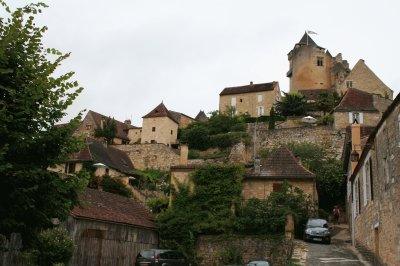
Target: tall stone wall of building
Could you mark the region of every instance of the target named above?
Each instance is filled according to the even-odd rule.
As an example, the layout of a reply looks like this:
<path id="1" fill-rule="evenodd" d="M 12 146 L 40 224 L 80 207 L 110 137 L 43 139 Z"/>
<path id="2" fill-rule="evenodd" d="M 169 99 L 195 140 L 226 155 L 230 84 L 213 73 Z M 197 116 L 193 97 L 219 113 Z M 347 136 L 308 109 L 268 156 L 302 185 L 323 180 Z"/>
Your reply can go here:
<path id="1" fill-rule="evenodd" d="M 268 130 L 268 125 L 265 123 L 260 123 L 248 125 L 248 133 L 252 139 L 250 147 L 248 145 L 246 152 L 248 161 L 252 161 L 254 154 L 254 148 L 257 156 L 261 150 L 271 150 L 277 147 L 293 142 L 308 142 L 327 147 L 332 153 L 332 157 L 339 159 L 341 156 L 345 138 L 345 129 L 336 130 L 331 126 L 306 126 L 294 128 L 287 128 Z M 256 134 L 254 134 L 254 127 L 256 127 Z"/>
<path id="2" fill-rule="evenodd" d="M 123 151 L 127 153 L 133 164 L 136 169 L 145 170 L 143 169 L 152 168 L 157 169 L 165 171 L 169 171 L 171 165 L 178 165 L 180 161 L 179 151 L 168 147 L 164 144 L 159 143 L 157 144 L 139 144 L 117 145 L 112 146 Z"/>

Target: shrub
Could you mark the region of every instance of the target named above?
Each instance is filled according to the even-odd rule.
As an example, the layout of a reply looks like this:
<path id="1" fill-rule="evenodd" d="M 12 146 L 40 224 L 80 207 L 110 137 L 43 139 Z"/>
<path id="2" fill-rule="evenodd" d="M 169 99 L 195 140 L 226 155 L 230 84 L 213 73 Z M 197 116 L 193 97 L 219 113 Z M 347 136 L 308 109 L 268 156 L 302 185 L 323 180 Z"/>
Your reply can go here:
<path id="1" fill-rule="evenodd" d="M 101 181 L 101 185 L 104 191 L 116 194 L 127 197 L 133 197 L 133 195 L 132 193 L 120 179 L 115 179 L 109 176 L 105 175 L 106 176 L 103 176 Z"/>
<path id="2" fill-rule="evenodd" d="M 318 125 L 333 125 L 334 121 L 334 119 L 332 115 L 325 115 L 321 117 L 320 117 L 317 122 Z"/>
<path id="3" fill-rule="evenodd" d="M 168 208 L 169 200 L 169 198 L 165 197 L 155 197 L 147 199 L 146 204 L 150 209 L 152 212 L 157 214 L 164 210 Z"/>
<path id="4" fill-rule="evenodd" d="M 67 265 L 69 262 L 72 256 L 74 248 L 73 240 L 66 229 L 57 227 L 57 228 L 46 229 L 39 234 L 34 244 L 33 248 L 24 254 L 24 258 L 35 265 L 46 266 L 51 266 L 55 264 L 62 264 Z"/>
<path id="5" fill-rule="evenodd" d="M 230 247 L 226 247 L 223 251 L 222 249 L 221 254 L 220 252 L 221 261 L 224 265 L 231 264 L 240 265 L 243 263 L 242 256 L 240 250 L 236 247 L 232 246 L 228 246 Z"/>

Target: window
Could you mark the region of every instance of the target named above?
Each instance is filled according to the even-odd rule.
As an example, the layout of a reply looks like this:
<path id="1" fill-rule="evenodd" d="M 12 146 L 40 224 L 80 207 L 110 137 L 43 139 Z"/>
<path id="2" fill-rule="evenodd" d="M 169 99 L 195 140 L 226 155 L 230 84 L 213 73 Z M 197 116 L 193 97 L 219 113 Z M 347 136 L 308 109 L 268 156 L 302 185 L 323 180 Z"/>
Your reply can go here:
<path id="1" fill-rule="evenodd" d="M 349 123 L 352 124 L 357 120 L 358 125 L 359 124 L 363 124 L 363 113 L 359 112 L 350 112 L 349 115 Z"/>
<path id="2" fill-rule="evenodd" d="M 243 99 L 238 100 L 241 102 L 243 102 Z"/>
<path id="3" fill-rule="evenodd" d="M 282 190 L 282 183 L 273 183 L 273 192 L 281 192 Z"/>
<path id="4" fill-rule="evenodd" d="M 323 57 L 317 57 L 317 66 L 323 66 Z"/>
<path id="5" fill-rule="evenodd" d="M 236 106 L 236 97 L 232 97 L 231 100 L 231 106 Z"/>
<path id="6" fill-rule="evenodd" d="M 106 168 L 105 172 L 106 176 L 107 174 L 108 176 L 110 171 L 109 168 Z"/>
<path id="7" fill-rule="evenodd" d="M 156 140 L 152 140 L 149 142 L 153 144 L 157 143 Z"/>
<path id="8" fill-rule="evenodd" d="M 351 80 L 347 80 L 346 83 L 346 87 L 349 88 L 353 88 L 353 84 Z"/>
<path id="9" fill-rule="evenodd" d="M 353 186 L 354 196 L 353 200 L 354 206 L 354 211 L 356 217 L 360 212 L 359 204 L 360 204 L 359 182 L 358 177 L 357 177 L 355 181 Z"/>
<path id="10" fill-rule="evenodd" d="M 86 130 L 91 130 L 92 129 L 92 125 L 90 124 L 86 124 Z"/>
<path id="11" fill-rule="evenodd" d="M 171 135 L 173 135 L 173 130 L 169 131 L 171 132 Z"/>
<path id="12" fill-rule="evenodd" d="M 263 95 L 258 95 L 257 98 L 258 98 L 258 102 L 262 102 L 263 100 Z"/>
<path id="13" fill-rule="evenodd" d="M 65 168 L 65 173 L 70 174 L 76 173 L 75 172 L 76 168 L 76 163 L 74 162 L 69 162 L 71 163 L 66 163 Z"/>
<path id="14" fill-rule="evenodd" d="M 263 116 L 264 114 L 264 107 L 260 106 L 258 107 L 257 108 L 257 112 L 258 116 Z"/>
<path id="15" fill-rule="evenodd" d="M 152 127 L 152 132 L 155 132 L 156 131 L 156 127 Z"/>

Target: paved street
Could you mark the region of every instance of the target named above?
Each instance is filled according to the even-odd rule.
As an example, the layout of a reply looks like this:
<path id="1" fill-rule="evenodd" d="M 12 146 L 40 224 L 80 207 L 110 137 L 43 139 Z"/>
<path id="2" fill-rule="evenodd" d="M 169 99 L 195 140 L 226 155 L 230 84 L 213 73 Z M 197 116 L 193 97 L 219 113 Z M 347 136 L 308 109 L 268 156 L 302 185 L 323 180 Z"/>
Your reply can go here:
<path id="1" fill-rule="evenodd" d="M 357 255 L 357 251 L 350 245 L 350 238 L 347 225 L 335 225 L 332 231 L 333 236 L 331 245 L 316 243 L 307 243 L 303 241 L 296 241 L 296 247 L 294 256 L 300 265 L 315 266 L 330 266 L 345 265 L 354 266 L 369 265 L 368 263 L 361 260 Z"/>

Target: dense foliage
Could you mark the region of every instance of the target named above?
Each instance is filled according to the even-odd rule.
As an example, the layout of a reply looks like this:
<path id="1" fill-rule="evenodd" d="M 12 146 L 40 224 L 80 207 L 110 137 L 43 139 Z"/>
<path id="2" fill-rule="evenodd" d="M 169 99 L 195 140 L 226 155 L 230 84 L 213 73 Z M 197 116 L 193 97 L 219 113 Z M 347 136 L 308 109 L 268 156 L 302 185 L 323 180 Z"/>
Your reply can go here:
<path id="1" fill-rule="evenodd" d="M 69 72 L 56 77 L 55 73 L 58 67 L 70 55 L 61 53 L 54 49 L 44 49 L 41 40 L 48 27 L 37 27 L 34 22 L 34 17 L 45 5 L 41 3 L 28 5 L 11 12 L 4 1 L 0 1 L 7 18 L 0 19 L 0 180 L 0 233 L 8 235 L 12 232 L 21 232 L 24 239 L 24 247 L 29 246 L 42 228 L 51 227 L 50 219 L 56 217 L 63 219 L 69 215 L 70 211 L 78 202 L 78 196 L 80 192 L 86 185 L 84 181 L 74 176 L 63 176 L 47 171 L 48 167 L 64 161 L 70 153 L 79 150 L 79 140 L 72 138 L 71 134 L 79 122 L 80 116 L 64 126 L 54 126 L 66 115 L 66 110 L 82 90 L 76 81 L 70 81 L 74 73 Z"/>
<path id="2" fill-rule="evenodd" d="M 288 182 L 284 182 L 281 192 L 273 192 L 266 200 L 262 200 L 254 198 L 250 200 L 238 210 L 237 219 L 237 226 L 240 232 L 248 234 L 253 234 L 282 233 L 285 227 L 287 214 L 292 214 L 298 227 L 308 218 L 313 206 L 310 198 L 299 189 L 290 185 Z"/>
<path id="3" fill-rule="evenodd" d="M 300 116 L 305 115 L 309 108 L 309 106 L 303 94 L 297 93 L 287 93 L 283 92 L 284 96 L 281 100 L 277 102 L 275 107 L 277 112 L 281 115 L 284 116 Z"/>
<path id="4" fill-rule="evenodd" d="M 114 118 L 108 117 L 102 121 L 102 128 L 96 128 L 95 131 L 95 136 L 104 138 L 106 140 L 107 144 L 113 144 L 113 140 L 116 135 L 117 131 L 117 127 Z"/>
<path id="5" fill-rule="evenodd" d="M 56 264 L 68 265 L 73 253 L 74 247 L 73 241 L 69 233 L 65 228 L 58 228 L 47 229 L 43 231 L 39 234 L 37 239 L 34 244 L 32 249 L 24 253 L 25 260 L 35 265 L 44 266 L 52 266 Z"/>
<path id="6" fill-rule="evenodd" d="M 201 233 L 207 233 L 207 234 L 231 232 L 234 227 L 234 215 L 231 208 L 239 204 L 242 186 L 242 180 L 243 168 L 239 166 L 227 165 L 207 165 L 201 167 L 194 172 L 192 177 L 195 185 L 194 191 L 190 192 L 188 187 L 181 185 L 178 192 L 174 193 L 173 197 L 172 206 L 157 217 L 160 224 L 160 236 L 162 245 L 167 247 L 181 250 L 188 256 L 193 258 L 195 256 L 194 251 L 196 236 Z"/>
<path id="7" fill-rule="evenodd" d="M 319 196 L 319 206 L 327 211 L 330 211 L 334 205 L 339 205 L 344 207 L 344 203 L 346 190 L 346 184 L 342 169 L 342 163 L 340 160 L 336 160 L 328 151 L 330 149 L 311 143 L 290 143 L 288 146 L 293 153 L 300 158 L 304 166 L 316 174 L 317 189 Z"/>
<path id="8" fill-rule="evenodd" d="M 169 194 L 170 188 L 170 173 L 162 171 L 157 169 L 153 169 L 149 168 L 150 169 L 140 170 L 135 169 L 132 174 L 136 178 L 130 180 L 130 183 L 135 186 L 142 190 L 144 189 L 153 191 L 156 190 L 162 190 L 165 194 Z"/>
<path id="9" fill-rule="evenodd" d="M 321 92 L 318 96 L 315 106 L 316 110 L 323 111 L 324 116 L 327 112 L 328 112 L 332 111 L 335 106 L 339 103 L 340 98 L 338 94 L 337 93 Z"/>
<path id="10" fill-rule="evenodd" d="M 218 147 L 223 149 L 234 145 L 247 137 L 246 131 L 247 127 L 244 116 L 239 116 L 222 113 L 216 111 L 211 114 L 210 120 L 203 122 L 198 122 L 192 123 L 186 128 L 180 130 L 179 135 L 180 141 L 183 143 L 187 143 L 191 149 L 206 150 L 211 147 Z"/>
<path id="11" fill-rule="evenodd" d="M 127 197 L 133 197 L 132 193 L 122 181 L 123 180 L 113 178 L 107 175 L 105 175 L 101 178 L 101 182 L 100 184 L 103 190 L 111 193 L 116 194 Z"/>

